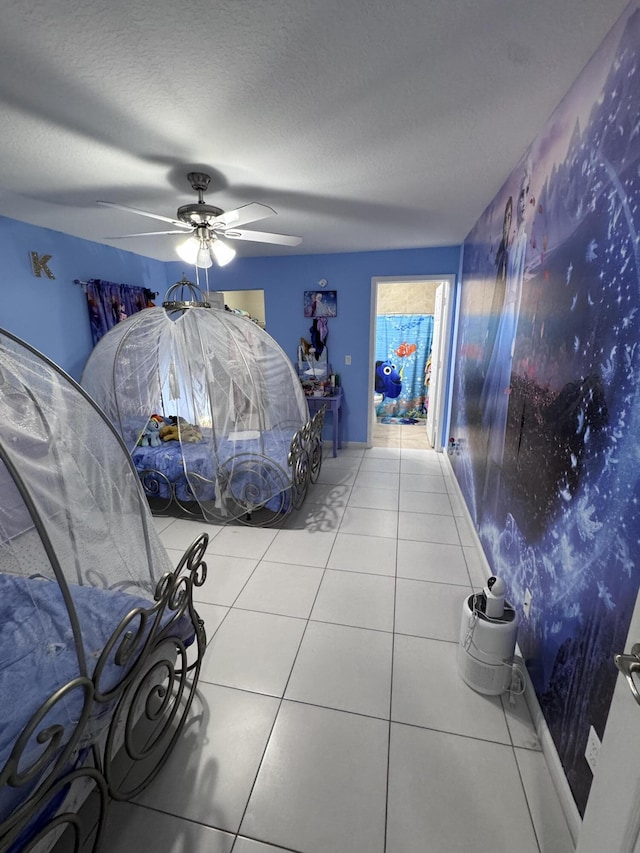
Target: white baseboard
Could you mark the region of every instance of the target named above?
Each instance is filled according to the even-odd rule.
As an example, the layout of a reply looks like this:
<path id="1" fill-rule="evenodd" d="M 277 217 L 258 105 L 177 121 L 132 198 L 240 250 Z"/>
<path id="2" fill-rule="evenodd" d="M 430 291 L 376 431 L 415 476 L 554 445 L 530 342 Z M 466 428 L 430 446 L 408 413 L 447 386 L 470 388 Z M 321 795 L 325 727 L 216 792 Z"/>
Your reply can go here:
<path id="1" fill-rule="evenodd" d="M 525 667 L 526 687 L 524 695 L 541 747 L 552 780 L 568 825 L 574 844 L 577 844 L 582 821 L 549 729 L 541 708 L 528 672 Z M 444 453 L 445 466 L 449 471 L 454 490 L 464 511 L 472 535 L 479 553 L 486 578 L 490 577 L 492 573 L 482 545 L 470 515 L 448 454 Z M 516 653 L 522 658 L 520 649 L 516 643 Z"/>

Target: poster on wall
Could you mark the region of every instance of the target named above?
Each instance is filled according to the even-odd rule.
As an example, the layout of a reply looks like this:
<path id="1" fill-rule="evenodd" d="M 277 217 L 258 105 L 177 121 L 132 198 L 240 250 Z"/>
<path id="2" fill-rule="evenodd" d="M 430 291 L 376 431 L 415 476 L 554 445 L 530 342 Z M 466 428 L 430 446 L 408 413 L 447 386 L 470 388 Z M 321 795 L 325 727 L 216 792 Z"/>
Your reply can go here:
<path id="1" fill-rule="evenodd" d="M 337 316 L 337 291 L 304 291 L 304 316 L 307 318 L 331 318 Z"/>
<path id="2" fill-rule="evenodd" d="M 461 451 L 451 461 L 493 572 L 502 576 L 523 617 L 518 637 L 539 700 L 579 810 L 583 813 L 593 776 L 583 757 L 591 725 L 602 738 L 616 677 L 611 654 L 623 647 L 640 580 L 640 481 L 637 450 L 640 421 L 640 14 L 636 7 L 618 23 L 465 240 L 451 431 Z M 521 607 L 528 590 L 532 596 L 530 616 L 525 620 Z"/>

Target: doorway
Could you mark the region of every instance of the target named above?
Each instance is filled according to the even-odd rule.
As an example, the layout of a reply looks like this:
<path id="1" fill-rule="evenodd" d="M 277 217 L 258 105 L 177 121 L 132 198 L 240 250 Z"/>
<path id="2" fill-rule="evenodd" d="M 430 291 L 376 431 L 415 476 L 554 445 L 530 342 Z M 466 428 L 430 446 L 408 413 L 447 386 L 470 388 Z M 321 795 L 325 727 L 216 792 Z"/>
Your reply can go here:
<path id="1" fill-rule="evenodd" d="M 406 323 L 408 328 L 415 324 L 414 318 L 427 316 L 435 329 L 440 329 L 436 350 L 422 355 L 421 376 L 411 378 L 416 388 L 422 383 L 425 396 L 425 411 L 417 413 L 413 430 L 426 432 L 428 408 L 436 401 L 429 420 L 429 440 L 434 449 L 441 450 L 443 445 L 442 434 L 446 409 L 446 390 L 448 383 L 451 320 L 450 309 L 454 276 L 376 277 L 372 278 L 370 337 L 369 405 L 367 432 L 367 444 L 371 447 L 374 428 L 378 429 L 378 414 L 383 410 L 380 405 L 380 395 L 376 396 L 376 361 L 380 361 L 380 353 L 376 354 L 382 343 L 377 337 L 379 317 L 385 316 L 385 323 L 400 329 Z M 398 362 L 398 372 L 402 371 L 421 355 L 412 342 L 402 341 L 397 348 L 392 344 L 394 360 Z M 436 312 L 436 292 L 441 294 Z M 428 377 L 428 386 L 423 385 Z M 428 337 L 431 343 L 431 332 Z"/>

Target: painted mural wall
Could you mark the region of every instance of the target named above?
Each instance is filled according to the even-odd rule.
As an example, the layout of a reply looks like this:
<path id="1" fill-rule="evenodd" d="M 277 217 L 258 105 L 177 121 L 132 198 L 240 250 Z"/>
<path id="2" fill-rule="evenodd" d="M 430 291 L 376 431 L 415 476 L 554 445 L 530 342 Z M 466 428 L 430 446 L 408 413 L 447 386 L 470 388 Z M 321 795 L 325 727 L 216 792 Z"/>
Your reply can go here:
<path id="1" fill-rule="evenodd" d="M 590 724 L 602 738 L 616 676 L 612 655 L 624 645 L 640 579 L 640 444 L 640 9 L 632 3 L 465 240 L 451 431 L 460 448 L 451 460 L 493 571 L 505 579 L 513 602 L 521 608 L 527 589 L 533 596 L 529 620 L 523 618 L 518 637 L 538 697 L 580 812 L 584 811 L 592 777 L 584 756 Z"/>

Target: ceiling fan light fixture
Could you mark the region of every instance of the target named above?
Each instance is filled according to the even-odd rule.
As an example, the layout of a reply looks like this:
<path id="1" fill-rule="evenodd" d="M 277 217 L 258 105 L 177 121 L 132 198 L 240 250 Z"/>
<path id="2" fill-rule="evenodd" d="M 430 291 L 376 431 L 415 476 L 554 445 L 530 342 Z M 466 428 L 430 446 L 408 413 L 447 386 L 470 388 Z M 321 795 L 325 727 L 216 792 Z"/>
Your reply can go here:
<path id="1" fill-rule="evenodd" d="M 222 267 L 226 265 L 234 259 L 236 255 L 236 251 L 225 243 L 219 239 L 215 239 L 210 246 L 210 253 L 215 259 L 218 265 Z"/>
<path id="2" fill-rule="evenodd" d="M 192 236 L 183 242 L 179 243 L 176 247 L 176 251 L 180 258 L 186 263 L 192 265 L 196 264 L 200 246 L 200 241 L 196 237 Z"/>

